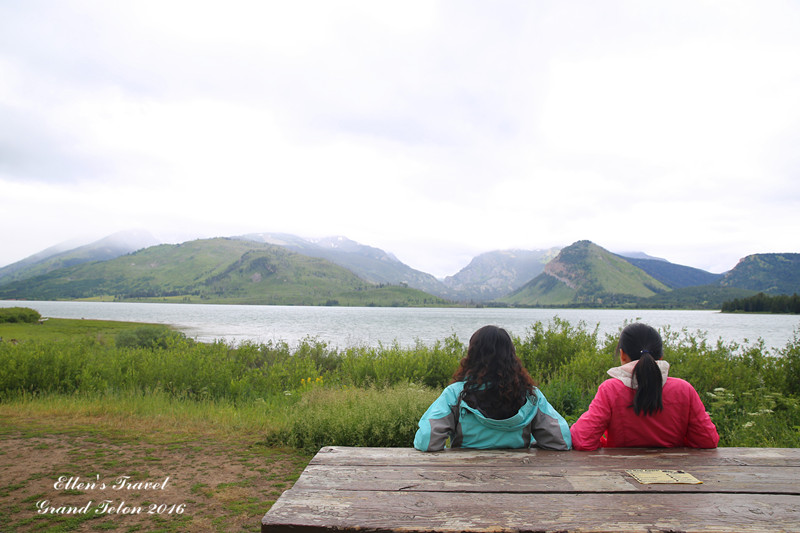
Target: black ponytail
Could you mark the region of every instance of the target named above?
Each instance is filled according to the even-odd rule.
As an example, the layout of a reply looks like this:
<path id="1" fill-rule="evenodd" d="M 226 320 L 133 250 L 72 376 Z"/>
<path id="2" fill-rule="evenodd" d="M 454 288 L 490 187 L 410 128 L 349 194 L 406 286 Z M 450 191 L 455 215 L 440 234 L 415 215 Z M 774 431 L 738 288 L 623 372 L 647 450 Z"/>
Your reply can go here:
<path id="1" fill-rule="evenodd" d="M 663 409 L 662 394 L 663 381 L 660 369 L 656 361 L 662 358 L 662 340 L 658 331 L 650 326 L 639 323 L 634 323 L 625 327 L 621 333 L 618 348 L 627 354 L 630 359 L 639 361 L 634 368 L 633 374 L 637 383 L 637 387 L 634 397 L 632 406 L 636 415 L 646 416 L 655 414 Z"/>
<path id="2" fill-rule="evenodd" d="M 656 361 L 649 352 L 645 351 L 634 368 L 634 375 L 638 384 L 633 401 L 633 408 L 636 415 L 642 414 L 645 416 L 652 415 L 663 409 L 662 398 L 662 377 L 660 369 L 656 363 Z"/>

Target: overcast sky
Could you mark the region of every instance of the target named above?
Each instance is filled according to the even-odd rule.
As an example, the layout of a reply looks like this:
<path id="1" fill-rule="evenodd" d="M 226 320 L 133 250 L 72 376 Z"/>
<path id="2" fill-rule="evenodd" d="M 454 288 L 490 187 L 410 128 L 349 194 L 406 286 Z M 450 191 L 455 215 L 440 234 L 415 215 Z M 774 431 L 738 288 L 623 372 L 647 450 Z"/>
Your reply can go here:
<path id="1" fill-rule="evenodd" d="M 479 253 L 496 249 L 561 247 L 586 238 L 611 251 L 637 251 L 714 272 L 730 270 L 740 258 L 753 253 L 800 251 L 800 1 L 620 1 L 361 1 L 147 2 L 3 0 L 0 11 L 0 267 L 74 237 L 87 242 L 121 230 L 144 228 L 166 242 L 258 232 L 285 232 L 312 238 L 338 234 L 391 252 L 408 265 L 441 277 L 454 274 Z"/>

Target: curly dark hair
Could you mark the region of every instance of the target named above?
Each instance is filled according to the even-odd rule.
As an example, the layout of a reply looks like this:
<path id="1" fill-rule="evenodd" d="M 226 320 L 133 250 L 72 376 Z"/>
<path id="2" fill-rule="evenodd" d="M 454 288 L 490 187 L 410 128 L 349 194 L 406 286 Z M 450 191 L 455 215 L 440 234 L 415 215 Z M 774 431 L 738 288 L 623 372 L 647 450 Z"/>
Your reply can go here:
<path id="1" fill-rule="evenodd" d="M 535 396 L 535 383 L 516 354 L 514 343 L 507 331 L 499 327 L 489 325 L 478 329 L 470 339 L 467 355 L 460 361 L 460 365 L 453 377 L 453 382 L 464 381 L 463 401 L 472 407 L 478 409 L 487 417 L 500 420 L 512 417 L 526 401 L 528 396 Z"/>

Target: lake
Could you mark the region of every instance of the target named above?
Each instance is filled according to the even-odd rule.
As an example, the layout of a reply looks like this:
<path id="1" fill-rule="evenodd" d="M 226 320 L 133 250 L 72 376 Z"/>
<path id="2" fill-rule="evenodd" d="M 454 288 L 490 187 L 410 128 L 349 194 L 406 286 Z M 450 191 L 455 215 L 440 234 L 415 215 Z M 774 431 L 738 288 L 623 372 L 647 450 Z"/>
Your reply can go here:
<path id="1" fill-rule="evenodd" d="M 761 338 L 769 348 L 783 348 L 800 329 L 800 315 L 725 314 L 715 311 L 649 310 L 445 308 L 320 307 L 97 302 L 0 301 L 0 307 L 24 306 L 35 309 L 45 317 L 60 318 L 78 318 L 167 324 L 202 342 L 221 340 L 229 343 L 283 341 L 293 346 L 305 338 L 313 338 L 341 348 L 364 345 L 374 346 L 396 342 L 405 347 L 412 346 L 418 341 L 427 344 L 455 335 L 464 342 L 481 326 L 491 324 L 503 327 L 513 334 L 522 336 L 535 321 L 547 322 L 556 316 L 576 324 L 582 320 L 592 329 L 597 326 L 602 339 L 606 333 L 616 335 L 624 321 L 640 320 L 656 327 L 669 326 L 673 331 L 706 332 L 708 339 L 745 344 Z"/>

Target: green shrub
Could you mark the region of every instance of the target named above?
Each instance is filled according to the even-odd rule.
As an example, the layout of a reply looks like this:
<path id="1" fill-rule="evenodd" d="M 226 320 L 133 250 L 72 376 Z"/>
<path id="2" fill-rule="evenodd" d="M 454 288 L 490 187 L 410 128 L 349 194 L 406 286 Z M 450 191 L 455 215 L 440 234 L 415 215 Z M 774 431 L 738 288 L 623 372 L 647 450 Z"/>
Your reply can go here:
<path id="1" fill-rule="evenodd" d="M 720 446 L 767 447 L 800 447 L 800 400 L 792 396 L 787 396 L 775 391 L 763 389 L 735 392 L 723 388 L 719 388 L 704 394 L 702 399 L 714 422 L 720 435 Z"/>
<path id="2" fill-rule="evenodd" d="M 595 393 L 595 389 L 587 390 L 584 384 L 568 379 L 555 379 L 540 388 L 540 389 L 554 409 L 560 413 L 570 425 L 576 421 L 581 413 L 587 409 Z"/>
<path id="3" fill-rule="evenodd" d="M 414 348 L 403 348 L 397 343 L 388 346 L 348 348 L 341 356 L 340 363 L 333 376 L 342 384 L 361 387 L 376 386 L 388 386 L 404 383 L 415 383 L 434 388 L 443 388 L 451 382 L 452 376 L 465 352 L 465 348 L 455 335 L 441 341 L 437 341 L 430 347 L 417 342 Z"/>
<path id="4" fill-rule="evenodd" d="M 619 363 L 614 357 L 604 350 L 597 349 L 593 351 L 585 350 L 577 354 L 557 369 L 547 382 L 540 384 L 540 388 L 554 408 L 571 424 L 587 409 L 596 392 L 597 388 L 601 382 L 608 378 L 607 370 Z"/>
<path id="5" fill-rule="evenodd" d="M 97 344 L 94 339 L 80 339 L 63 342 L 27 342 L 16 345 L 9 343 L 0 343 L 0 397 L 31 393 L 37 394 L 54 392 L 73 393 L 82 389 L 88 392 L 97 390 L 96 385 L 81 379 L 87 369 L 99 362 Z"/>
<path id="6" fill-rule="evenodd" d="M 316 387 L 302 394 L 302 398 L 290 408 L 285 427 L 268 435 L 268 441 L 275 444 L 283 444 L 314 453 L 324 446 L 361 446 L 408 447 L 412 445 L 421 415 L 441 392 L 409 384 L 380 389 L 375 387 L 363 388 L 332 388 Z"/>
<path id="7" fill-rule="evenodd" d="M 0 323 L 33 323 L 37 322 L 42 318 L 40 313 L 33 309 L 21 307 L 11 307 L 9 308 L 0 308 Z"/>
<path id="8" fill-rule="evenodd" d="M 179 340 L 185 340 L 186 338 L 184 334 L 171 329 L 167 326 L 149 325 L 146 325 L 135 328 L 122 331 L 116 335 L 115 340 L 116 346 L 124 348 L 158 348 L 165 349 L 169 347 Z"/>
<path id="9" fill-rule="evenodd" d="M 101 397 L 118 394 L 147 397 L 156 396 L 191 402 L 222 402 L 234 409 L 251 409 L 255 404 L 268 406 L 271 426 L 282 428 L 270 435 L 274 441 L 310 450 L 329 444 L 368 446 L 410 446 L 419 417 L 449 382 L 466 348 L 454 335 L 432 345 L 357 347 L 340 351 L 310 337 L 292 349 L 284 342 L 260 344 L 197 343 L 162 326 L 140 326 L 127 336 L 121 333 L 114 344 L 101 343 L 95 336 L 55 341 L 32 340 L 17 344 L 0 342 L 0 399 L 56 394 Z M 670 376 L 686 378 L 696 388 L 719 429 L 724 446 L 800 446 L 800 341 L 797 337 L 773 357 L 760 341 L 747 345 L 709 341 L 702 332 L 673 331 L 663 329 L 665 359 L 671 363 Z M 608 369 L 619 364 L 612 335 L 599 342 L 595 331 L 557 319 L 547 324 L 536 322 L 522 338 L 515 338 L 518 353 L 550 403 L 571 423 L 586 410 Z"/>
<path id="10" fill-rule="evenodd" d="M 595 354 L 598 350 L 598 332 L 597 327 L 592 331 L 587 330 L 587 325 L 581 321 L 574 327 L 570 322 L 555 316 L 552 321 L 546 325 L 539 320 L 526 330 L 525 337 L 514 337 L 517 354 L 534 379 L 538 381 L 546 381 L 562 367 L 574 358 L 584 354 Z"/>
<path id="11" fill-rule="evenodd" d="M 783 391 L 788 394 L 800 395 L 800 335 L 795 331 L 793 338 L 780 352 L 780 364 L 781 374 L 784 380 Z"/>

